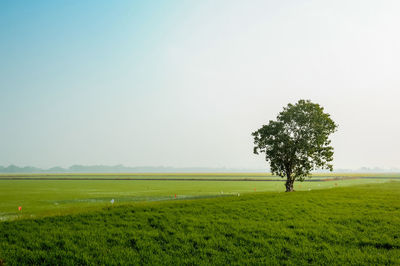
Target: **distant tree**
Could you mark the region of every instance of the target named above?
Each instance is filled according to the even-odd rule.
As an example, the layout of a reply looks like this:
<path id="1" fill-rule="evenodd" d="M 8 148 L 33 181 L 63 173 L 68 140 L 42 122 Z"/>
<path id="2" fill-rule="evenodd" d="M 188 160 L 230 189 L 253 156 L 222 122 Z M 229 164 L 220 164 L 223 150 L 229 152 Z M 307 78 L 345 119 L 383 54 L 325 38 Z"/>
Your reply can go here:
<path id="1" fill-rule="evenodd" d="M 328 169 L 332 171 L 333 167 L 330 163 L 333 159 L 333 147 L 330 146 L 331 142 L 329 138 L 330 134 L 336 131 L 338 125 L 331 119 L 329 114 L 323 112 L 323 107 L 308 100 L 300 100 L 295 104 L 288 104 L 283 111 L 278 114 L 276 121 L 269 120 L 268 125 L 264 125 L 252 134 L 255 143 L 254 154 L 265 153 L 266 160 L 270 165 L 271 172 L 281 177 L 286 177 L 286 192 L 293 192 L 293 185 L 295 180 L 304 181 L 305 176 L 309 176 L 311 171 L 317 169 Z"/>

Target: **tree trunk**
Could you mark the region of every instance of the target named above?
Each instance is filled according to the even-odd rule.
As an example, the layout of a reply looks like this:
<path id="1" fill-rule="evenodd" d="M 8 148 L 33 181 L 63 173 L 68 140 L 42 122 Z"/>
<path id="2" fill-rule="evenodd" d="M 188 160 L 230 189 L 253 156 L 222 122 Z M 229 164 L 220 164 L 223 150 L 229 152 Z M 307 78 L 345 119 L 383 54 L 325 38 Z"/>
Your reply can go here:
<path id="1" fill-rule="evenodd" d="M 286 184 L 285 183 L 286 188 L 286 192 L 292 192 L 294 191 L 293 186 L 294 182 L 294 178 L 293 180 L 288 174 Z"/>

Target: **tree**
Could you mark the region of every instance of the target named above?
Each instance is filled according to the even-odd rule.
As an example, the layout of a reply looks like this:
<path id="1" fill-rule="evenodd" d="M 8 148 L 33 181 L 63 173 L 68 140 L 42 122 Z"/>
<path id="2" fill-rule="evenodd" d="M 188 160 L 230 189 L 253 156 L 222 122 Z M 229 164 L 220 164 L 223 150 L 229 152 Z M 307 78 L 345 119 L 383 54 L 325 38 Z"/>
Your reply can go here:
<path id="1" fill-rule="evenodd" d="M 329 135 L 336 131 L 338 125 L 331 119 L 329 114 L 323 112 L 324 109 L 319 104 L 313 103 L 309 100 L 300 100 L 295 104 L 289 104 L 278 115 L 276 121 L 269 120 L 268 125 L 264 125 L 252 134 L 255 143 L 254 154 L 265 153 L 265 159 L 270 165 L 271 172 L 283 178 L 286 177 L 286 192 L 293 192 L 293 185 L 295 180 L 304 181 L 305 177 L 309 176 L 312 170 L 321 169 L 328 169 L 332 171 L 334 167 L 330 163 L 333 159 L 333 149 L 330 145 Z"/>

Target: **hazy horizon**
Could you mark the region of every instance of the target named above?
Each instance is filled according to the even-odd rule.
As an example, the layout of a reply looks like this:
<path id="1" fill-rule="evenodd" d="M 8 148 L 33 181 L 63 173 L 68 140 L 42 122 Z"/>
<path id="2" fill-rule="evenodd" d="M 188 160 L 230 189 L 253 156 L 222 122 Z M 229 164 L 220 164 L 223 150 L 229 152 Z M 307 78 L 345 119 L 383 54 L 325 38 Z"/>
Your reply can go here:
<path id="1" fill-rule="evenodd" d="M 4 166 L 0 165 L 0 173 L 5 174 L 11 173 L 15 174 L 22 173 L 26 174 L 35 173 L 270 173 L 269 167 L 259 168 L 239 168 L 217 167 L 182 167 L 160 166 L 129 166 L 120 164 L 118 165 L 82 165 L 77 164 L 67 167 L 63 167 L 55 166 L 47 168 L 41 168 L 33 166 L 28 166 L 12 165 Z M 392 168 L 388 169 L 375 167 L 362 167 L 357 169 L 349 169 L 335 168 L 332 173 L 400 173 L 400 168 Z M 327 173 L 331 171 L 325 170 L 317 169 L 311 173 Z"/>
<path id="2" fill-rule="evenodd" d="M 335 149 L 334 169 L 357 169 L 361 167 L 400 168 L 400 124 L 397 119 L 400 112 L 400 37 L 398 33 L 400 1 L 206 1 L 196 2 L 174 1 L 85 1 L 52 2 L 48 1 L 1 1 L 0 7 L 0 165 L 34 166 L 39 168 L 68 167 L 75 164 L 90 165 L 107 165 L 187 167 L 267 168 L 263 155 L 254 156 L 251 133 L 276 117 L 283 107 L 300 99 L 309 99 L 322 105 L 340 127 L 332 137 L 332 144 Z"/>

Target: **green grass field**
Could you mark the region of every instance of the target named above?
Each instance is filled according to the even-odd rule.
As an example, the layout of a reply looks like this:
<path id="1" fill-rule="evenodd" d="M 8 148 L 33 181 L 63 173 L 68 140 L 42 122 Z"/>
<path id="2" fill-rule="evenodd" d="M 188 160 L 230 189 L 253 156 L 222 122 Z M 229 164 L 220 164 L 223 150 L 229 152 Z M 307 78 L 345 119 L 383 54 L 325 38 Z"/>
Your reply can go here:
<path id="1" fill-rule="evenodd" d="M 215 264 L 219 265 L 234 264 L 359 264 L 400 264 L 400 183 L 398 175 L 384 176 L 373 175 L 368 179 L 354 179 L 362 175 L 342 175 L 338 177 L 355 177 L 347 179 L 334 179 L 339 176 L 329 175 L 316 182 L 295 183 L 296 192 L 284 193 L 284 181 L 207 181 L 99 180 L 0 180 L 0 265 L 47 264 L 85 265 L 148 264 Z M 224 178 L 246 179 L 250 174 L 218 174 Z M 210 178 L 211 175 L 199 174 L 199 178 Z M 110 199 L 115 199 L 115 203 L 111 206 Z"/>
<path id="2" fill-rule="evenodd" d="M 288 193 L 265 192 L 207 199 L 149 202 L 125 203 L 119 206 L 107 207 L 94 211 L 77 214 L 36 219 L 25 219 L 0 223 L 0 258 L 5 265 L 38 264 L 66 264 L 70 265 L 105 264 L 109 265 L 122 264 L 216 264 L 220 265 L 233 264 L 350 264 L 400 264 L 400 181 L 381 184 L 374 184 Z"/>
<path id="3" fill-rule="evenodd" d="M 115 205 L 128 202 L 172 200 L 190 198 L 223 196 L 235 194 L 253 193 L 271 191 L 284 192 L 283 179 L 266 174 L 252 174 L 123 174 L 92 174 L 84 175 L 80 174 L 56 175 L 0 175 L 0 221 L 23 218 L 74 213 L 111 205 L 110 201 L 114 199 Z M 356 179 L 330 180 L 334 178 L 351 178 L 361 176 L 357 175 L 350 176 L 346 175 L 316 175 L 311 180 L 329 180 L 322 182 L 309 182 L 295 183 L 295 189 L 299 191 L 321 189 L 362 184 L 387 182 L 392 178 L 399 178 L 399 176 L 374 175 L 376 179 Z M 202 180 L 216 179 L 221 180 L 279 180 L 275 182 L 249 181 L 184 181 L 191 178 Z M 182 179 L 182 181 L 142 180 L 117 180 L 125 178 L 134 179 L 165 179 L 169 178 Z M 72 178 L 78 180 L 29 180 L 33 178 L 50 178 L 54 179 L 65 178 Z M 1 178 L 24 178 L 28 180 L 1 180 Z M 22 210 L 17 210 L 20 205 Z M 112 180 L 102 180 L 106 178 Z"/>
<path id="4" fill-rule="evenodd" d="M 168 179 L 172 178 L 185 179 L 197 178 L 204 179 L 279 179 L 281 178 L 267 173 L 96 173 L 74 174 L 67 173 L 61 174 L 17 174 L 0 174 L 0 178 L 21 178 L 30 179 L 39 178 L 43 179 L 47 178 L 58 179 L 66 178 L 83 179 L 141 179 L 139 178 L 150 179 L 154 178 L 161 179 Z M 345 177 L 361 177 L 400 178 L 400 174 L 392 173 L 314 173 L 311 177 L 318 178 Z"/>

